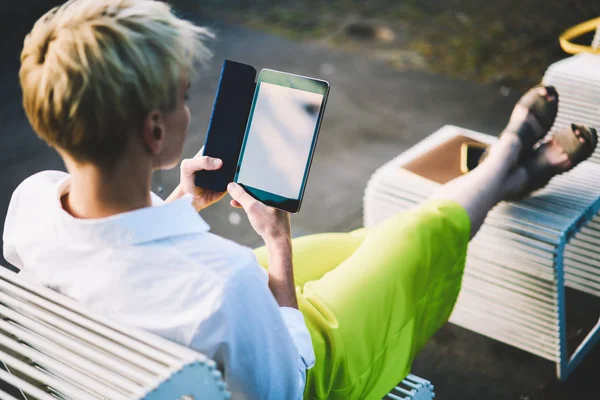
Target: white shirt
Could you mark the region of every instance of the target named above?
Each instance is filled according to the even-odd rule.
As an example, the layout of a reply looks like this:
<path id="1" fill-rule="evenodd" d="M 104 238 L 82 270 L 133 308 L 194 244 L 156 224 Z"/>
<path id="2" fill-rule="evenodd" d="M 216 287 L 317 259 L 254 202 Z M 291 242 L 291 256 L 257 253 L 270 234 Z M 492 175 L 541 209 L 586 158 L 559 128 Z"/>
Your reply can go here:
<path id="1" fill-rule="evenodd" d="M 304 391 L 306 372 L 315 362 L 311 339 L 301 313 L 296 309 L 279 307 L 268 288 L 267 276 L 250 249 L 210 233 L 208 226 L 193 208 L 189 196 L 167 204 L 152 193 L 154 206 L 99 219 L 86 220 L 74 218 L 62 208 L 60 197 L 69 190 L 70 175 L 56 171 L 45 171 L 26 179 L 13 194 L 6 219 L 3 239 L 5 258 L 23 273 L 103 314 L 116 320 L 154 333 L 197 350 L 216 361 L 221 368 L 234 399 L 300 399 Z"/>

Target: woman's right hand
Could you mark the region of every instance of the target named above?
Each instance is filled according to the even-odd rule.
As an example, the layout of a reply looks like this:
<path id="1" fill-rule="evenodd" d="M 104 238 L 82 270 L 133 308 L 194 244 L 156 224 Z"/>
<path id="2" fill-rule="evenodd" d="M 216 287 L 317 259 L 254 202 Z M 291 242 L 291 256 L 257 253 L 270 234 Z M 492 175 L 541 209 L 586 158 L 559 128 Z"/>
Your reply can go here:
<path id="1" fill-rule="evenodd" d="M 227 188 L 229 193 L 233 199 L 230 204 L 235 207 L 244 209 L 254 230 L 262 237 L 265 242 L 277 241 L 282 239 L 289 240 L 291 236 L 290 219 L 289 213 L 268 206 L 251 197 L 238 183 L 230 182 Z"/>
<path id="2" fill-rule="evenodd" d="M 293 268 L 290 217 L 289 213 L 268 206 L 253 198 L 239 185 L 231 182 L 228 186 L 228 191 L 232 197 L 231 205 L 245 210 L 252 226 L 265 242 L 268 253 L 268 265 L 269 287 L 274 297 L 280 306 L 298 309 L 298 303 L 295 289 Z"/>

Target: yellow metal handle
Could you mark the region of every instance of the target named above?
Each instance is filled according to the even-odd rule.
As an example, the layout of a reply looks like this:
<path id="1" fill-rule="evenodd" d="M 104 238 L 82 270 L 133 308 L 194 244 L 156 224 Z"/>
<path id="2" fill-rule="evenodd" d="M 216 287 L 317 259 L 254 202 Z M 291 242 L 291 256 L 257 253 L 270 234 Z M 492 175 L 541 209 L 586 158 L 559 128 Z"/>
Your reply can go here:
<path id="1" fill-rule="evenodd" d="M 585 22 L 568 29 L 559 37 L 560 45 L 564 51 L 571 54 L 577 54 L 582 52 L 586 52 L 600 54 L 600 49 L 595 49 L 590 46 L 586 46 L 572 43 L 571 40 L 576 38 L 586 33 L 599 29 L 600 23 L 600 17 Z"/>

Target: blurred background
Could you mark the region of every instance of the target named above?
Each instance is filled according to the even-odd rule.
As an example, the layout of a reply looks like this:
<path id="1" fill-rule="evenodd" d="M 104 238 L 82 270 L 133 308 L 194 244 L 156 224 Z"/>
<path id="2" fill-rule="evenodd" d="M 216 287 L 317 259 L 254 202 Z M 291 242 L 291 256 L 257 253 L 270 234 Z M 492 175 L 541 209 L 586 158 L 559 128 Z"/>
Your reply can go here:
<path id="1" fill-rule="evenodd" d="M 345 231 L 362 226 L 362 198 L 367 180 L 378 167 L 447 123 L 491 134 L 500 133 L 514 105 L 525 89 L 539 82 L 548 65 L 567 56 L 559 47 L 558 36 L 568 27 L 600 15 L 600 2 L 589 0 L 347 0 L 175 0 L 171 2 L 181 15 L 214 30 L 218 38 L 210 43 L 215 58 L 192 85 L 191 96 L 192 124 L 183 155 L 191 158 L 203 144 L 222 62 L 226 58 L 253 65 L 258 70 L 265 67 L 329 80 L 331 92 L 301 212 L 293 217 L 294 236 L 329 231 Z M 600 366 L 600 348 L 596 348 L 565 384 L 557 381 L 554 364 L 448 323 L 431 341 L 414 363 L 413 372 L 434 382 L 439 399 L 510 399 L 521 400 L 554 399 L 600 399 L 595 380 Z M 0 223 L 1 227 L 12 192 L 25 177 L 45 169 L 65 169 L 57 155 L 35 136 L 22 110 L 18 79 L 19 55 L 24 37 L 39 16 L 61 1 L 43 0 L 1 0 L 0 7 Z M 243 215 L 223 201 L 201 213 L 214 232 L 252 247 L 262 244 Z M 590 315 L 598 315 L 585 300 L 570 294 L 568 312 L 572 338 L 579 339 L 587 332 Z M 155 184 L 164 184 L 166 196 L 178 183 L 177 169 L 157 175 Z M 581 37 L 582 42 L 589 43 L 592 37 Z"/>
<path id="2" fill-rule="evenodd" d="M 600 2 L 580 0 L 553 0 L 541 2 L 537 0 L 498 0 L 489 2 L 478 0 L 289 0 L 278 1 L 258 0 L 208 0 L 202 2 L 202 10 L 207 14 L 292 38 L 322 42 L 336 47 L 354 51 L 374 59 L 382 60 L 398 70 L 413 69 L 441 73 L 453 77 L 523 89 L 538 81 L 546 66 L 564 56 L 556 38 L 566 28 L 600 14 Z M 193 1 L 180 0 L 181 4 L 193 8 Z M 592 39 L 583 37 L 584 42 Z"/>

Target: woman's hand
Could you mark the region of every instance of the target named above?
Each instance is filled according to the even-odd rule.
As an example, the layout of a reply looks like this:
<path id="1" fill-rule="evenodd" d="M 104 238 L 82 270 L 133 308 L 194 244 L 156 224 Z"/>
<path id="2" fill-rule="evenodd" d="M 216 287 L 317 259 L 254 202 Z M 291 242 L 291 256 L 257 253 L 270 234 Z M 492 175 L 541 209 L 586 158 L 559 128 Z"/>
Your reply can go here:
<path id="1" fill-rule="evenodd" d="M 226 192 L 219 192 L 195 186 L 195 173 L 202 170 L 219 170 L 222 166 L 222 160 L 202 155 L 202 150 L 193 158 L 189 159 L 185 159 L 181 162 L 180 171 L 180 184 L 173 192 L 166 201 L 169 202 L 181 197 L 186 194 L 191 194 L 193 197 L 193 205 L 197 211 L 199 211 L 219 201 L 225 196 Z"/>
<path id="2" fill-rule="evenodd" d="M 254 230 L 262 237 L 265 242 L 276 241 L 283 239 L 289 239 L 291 235 L 290 220 L 289 213 L 268 206 L 255 199 L 246 192 L 239 184 L 233 182 L 228 185 L 228 191 L 233 199 L 230 204 L 235 207 L 244 209 Z"/>
<path id="3" fill-rule="evenodd" d="M 281 307 L 287 307 L 298 308 L 298 304 L 295 289 L 292 256 L 292 245 L 289 213 L 265 205 L 252 197 L 239 185 L 231 182 L 228 186 L 228 190 L 232 198 L 231 205 L 245 210 L 252 226 L 265 242 L 268 254 L 268 265 L 269 287 L 275 299 Z"/>

